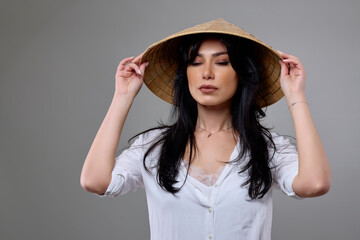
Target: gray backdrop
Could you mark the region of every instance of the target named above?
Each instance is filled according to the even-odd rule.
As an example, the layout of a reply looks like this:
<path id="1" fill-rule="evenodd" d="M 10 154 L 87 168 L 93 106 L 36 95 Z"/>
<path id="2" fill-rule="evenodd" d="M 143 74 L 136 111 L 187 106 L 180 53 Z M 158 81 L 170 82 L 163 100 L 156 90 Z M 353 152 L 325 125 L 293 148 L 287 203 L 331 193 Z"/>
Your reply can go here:
<path id="1" fill-rule="evenodd" d="M 360 2 L 356 0 L 350 1 L 316 0 L 308 1 L 270 0 L 228 1 L 198 0 L 107 1 L 1 0 L 0 21 L 0 109 L 1 113 L 0 124 L 0 239 L 149 239 L 148 215 L 144 189 L 139 190 L 116 199 L 105 200 L 86 192 L 80 187 L 79 180 L 82 165 L 91 144 L 109 106 L 114 89 L 114 76 L 117 65 L 122 58 L 139 54 L 151 44 L 182 29 L 220 17 L 245 29 L 274 48 L 297 56 L 302 60 L 307 72 L 307 96 L 315 123 L 325 146 L 332 169 L 332 188 L 327 195 L 315 199 L 293 200 L 276 190 L 274 200 L 273 239 L 358 239 L 360 233 L 359 180 L 359 98 L 360 76 L 359 72 L 360 40 Z M 119 149 L 125 147 L 129 138 L 140 131 L 155 125 L 159 119 L 167 120 L 169 105 L 153 96 L 144 85 L 132 108 L 126 123 Z M 284 99 L 267 109 L 268 118 L 263 124 L 274 127 L 281 134 L 294 134 L 291 119 Z"/>

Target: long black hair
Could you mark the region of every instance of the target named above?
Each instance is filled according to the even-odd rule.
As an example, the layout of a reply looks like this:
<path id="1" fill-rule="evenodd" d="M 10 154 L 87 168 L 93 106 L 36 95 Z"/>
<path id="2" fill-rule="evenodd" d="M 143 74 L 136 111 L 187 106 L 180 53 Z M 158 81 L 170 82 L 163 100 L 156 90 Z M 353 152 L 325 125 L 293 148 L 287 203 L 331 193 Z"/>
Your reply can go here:
<path id="1" fill-rule="evenodd" d="M 271 186 L 273 180 L 269 163 L 272 158 L 269 153 L 269 147 L 273 148 L 275 153 L 275 145 L 272 139 L 270 131 L 260 124 L 260 120 L 265 117 L 265 113 L 259 105 L 259 87 L 262 80 L 260 74 L 260 69 L 254 57 L 254 47 L 251 41 L 234 36 L 219 34 L 197 34 L 183 37 L 178 54 L 178 68 L 174 82 L 174 96 L 173 101 L 174 105 L 172 113 L 174 123 L 169 125 L 161 124 L 158 127 L 149 129 L 140 134 L 156 129 L 162 129 L 161 136 L 152 142 L 144 156 L 143 163 L 146 170 L 150 172 L 145 163 L 146 157 L 157 147 L 161 147 L 159 159 L 155 167 L 157 168 L 157 182 L 163 189 L 173 194 L 177 193 L 182 187 L 177 188 L 172 186 L 179 181 L 176 180 L 188 142 L 190 146 L 189 166 L 196 147 L 196 143 L 194 135 L 198 114 L 196 101 L 192 97 L 189 90 L 186 71 L 188 66 L 194 61 L 201 44 L 205 39 L 212 38 L 216 38 L 225 45 L 228 51 L 230 62 L 233 68 L 237 72 L 239 84 L 231 104 L 232 124 L 233 128 L 239 135 L 241 150 L 237 158 L 229 163 L 239 162 L 244 159 L 247 154 L 249 161 L 239 172 L 239 174 L 246 171 L 248 175 L 248 179 L 242 184 L 242 187 L 248 185 L 248 194 L 251 199 L 261 198 L 267 193 Z"/>

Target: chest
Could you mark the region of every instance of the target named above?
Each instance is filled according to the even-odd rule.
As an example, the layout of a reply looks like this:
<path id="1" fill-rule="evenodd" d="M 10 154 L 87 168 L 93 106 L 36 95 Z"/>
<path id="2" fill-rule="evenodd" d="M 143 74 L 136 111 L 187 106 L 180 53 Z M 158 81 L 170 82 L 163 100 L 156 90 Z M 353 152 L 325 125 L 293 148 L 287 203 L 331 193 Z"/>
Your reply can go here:
<path id="1" fill-rule="evenodd" d="M 237 219 L 241 219 L 246 222 L 251 220 L 268 200 L 271 195 L 271 190 L 264 199 L 256 200 L 251 200 L 248 196 L 248 188 L 245 186 L 240 186 L 246 181 L 247 177 L 246 173 L 238 174 L 239 166 L 230 164 L 226 166 L 214 186 L 208 187 L 191 177 L 186 177 L 186 169 L 182 164 L 175 187 L 181 187 L 181 190 L 174 195 L 165 191 L 158 186 L 155 179 L 146 181 L 146 188 L 148 199 L 151 202 L 148 207 L 159 209 L 167 209 L 167 213 L 172 212 L 174 216 L 186 215 L 190 219 L 196 216 L 211 216 L 214 212 L 219 216 L 223 214 L 230 216 L 237 216 Z M 225 216 L 220 219 L 227 219 Z"/>
<path id="2" fill-rule="evenodd" d="M 230 159 L 231 155 L 234 151 L 237 142 L 233 136 L 228 136 L 210 137 L 199 135 L 201 136 L 196 136 L 196 150 L 193 149 L 191 160 L 191 165 L 197 168 L 202 170 L 205 174 L 210 175 L 216 174 L 219 169 L 223 168 Z M 189 143 L 184 155 L 184 160 L 189 161 L 190 149 Z"/>

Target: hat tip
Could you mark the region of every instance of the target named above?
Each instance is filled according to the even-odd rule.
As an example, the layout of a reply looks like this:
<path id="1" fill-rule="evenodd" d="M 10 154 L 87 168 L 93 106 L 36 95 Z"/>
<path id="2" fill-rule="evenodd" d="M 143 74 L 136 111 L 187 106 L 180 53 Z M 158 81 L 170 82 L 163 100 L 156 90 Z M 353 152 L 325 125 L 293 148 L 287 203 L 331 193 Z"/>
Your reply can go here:
<path id="1" fill-rule="evenodd" d="M 214 20 L 209 22 L 210 23 L 220 25 L 224 24 L 229 25 L 229 24 L 233 25 L 235 24 L 232 24 L 222 18 L 218 18 Z"/>
<path id="2" fill-rule="evenodd" d="M 222 22 L 228 22 L 226 21 L 222 18 L 218 18 L 213 21 Z"/>

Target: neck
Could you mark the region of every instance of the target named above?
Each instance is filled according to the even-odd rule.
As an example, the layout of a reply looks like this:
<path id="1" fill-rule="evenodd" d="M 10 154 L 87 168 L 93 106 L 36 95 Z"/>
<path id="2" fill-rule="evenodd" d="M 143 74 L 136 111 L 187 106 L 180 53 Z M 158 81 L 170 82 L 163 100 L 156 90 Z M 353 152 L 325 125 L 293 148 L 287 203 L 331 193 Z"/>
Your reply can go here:
<path id="1" fill-rule="evenodd" d="M 226 129 L 232 126 L 232 122 L 230 107 L 226 108 L 222 106 L 210 107 L 212 106 L 205 106 L 198 104 L 198 111 L 197 126 L 208 131 L 213 132 L 219 131 L 225 129 Z"/>

